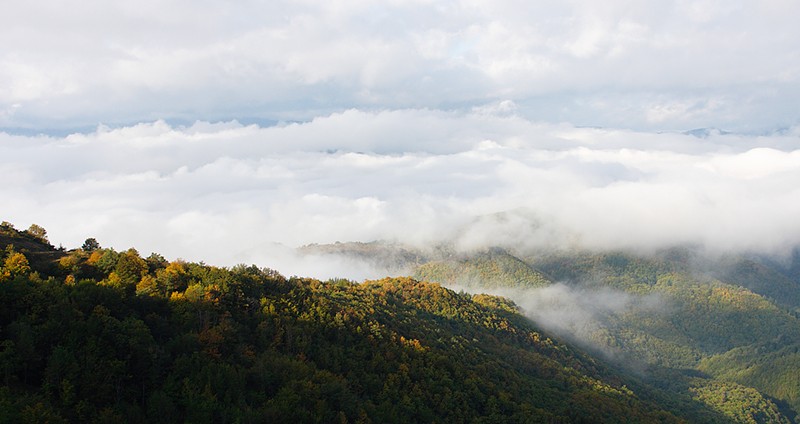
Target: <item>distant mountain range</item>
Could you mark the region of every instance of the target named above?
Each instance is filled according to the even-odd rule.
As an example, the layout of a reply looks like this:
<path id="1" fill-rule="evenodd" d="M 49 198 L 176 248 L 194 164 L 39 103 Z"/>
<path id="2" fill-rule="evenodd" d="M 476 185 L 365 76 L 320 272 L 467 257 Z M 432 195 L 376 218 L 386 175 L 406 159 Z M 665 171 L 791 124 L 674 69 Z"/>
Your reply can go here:
<path id="1" fill-rule="evenodd" d="M 731 132 L 726 131 L 715 128 L 696 128 L 688 131 L 684 131 L 683 134 L 689 135 L 701 138 L 706 138 L 711 136 L 715 136 L 731 134 Z"/>

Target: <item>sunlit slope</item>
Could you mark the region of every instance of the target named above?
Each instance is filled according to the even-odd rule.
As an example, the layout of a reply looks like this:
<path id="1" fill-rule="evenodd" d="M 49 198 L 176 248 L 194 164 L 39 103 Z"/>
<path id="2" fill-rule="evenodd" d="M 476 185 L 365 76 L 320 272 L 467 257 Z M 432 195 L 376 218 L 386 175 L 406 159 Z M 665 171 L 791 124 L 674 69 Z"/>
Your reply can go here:
<path id="1" fill-rule="evenodd" d="M 727 258 L 720 261 L 720 265 L 716 271 L 716 275 L 720 280 L 745 287 L 768 298 L 777 304 L 800 312 L 800 272 L 800 254 L 796 250 L 790 258 L 780 258 L 780 262 L 757 257 L 739 257 Z"/>
<path id="2" fill-rule="evenodd" d="M 712 277 L 707 263 L 701 263 L 690 250 L 678 249 L 647 257 L 623 253 L 592 253 L 584 252 L 550 253 L 529 257 L 524 261 L 503 250 L 496 249 L 454 259 L 432 261 L 419 266 L 414 273 L 415 278 L 477 289 L 482 288 L 489 290 L 500 287 L 535 288 L 557 281 L 584 290 L 614 290 L 645 298 L 656 306 L 609 312 L 600 317 L 605 328 L 598 331 L 595 341 L 624 351 L 651 364 L 681 367 L 693 367 L 704 357 L 755 343 L 767 343 L 779 338 L 786 343 L 800 340 L 800 322 L 793 313 L 770 299 L 739 285 Z M 762 274 L 771 275 L 775 280 L 760 279 L 760 285 L 781 284 L 787 280 L 784 274 L 759 265 Z M 717 274 L 745 280 L 751 275 L 732 274 L 728 266 L 714 268 Z"/>
<path id="3" fill-rule="evenodd" d="M 418 279 L 437 282 L 473 292 L 484 290 L 507 293 L 525 305 L 526 296 L 540 296 L 539 288 L 559 284 L 584 295 L 583 304 L 566 306 L 591 309 L 592 323 L 576 335 L 570 331 L 560 331 L 561 335 L 596 351 L 620 359 L 637 369 L 647 366 L 678 370 L 707 370 L 712 378 L 754 387 L 766 394 L 787 402 L 795 409 L 799 408 L 800 378 L 791 365 L 792 358 L 785 353 L 800 341 L 800 323 L 795 312 L 798 293 L 797 251 L 793 258 L 776 260 L 750 255 L 704 256 L 697 249 L 682 247 L 646 254 L 636 254 L 631 252 L 541 251 L 523 256 L 501 249 L 489 249 L 468 254 L 440 248 L 434 255 L 416 255 L 417 264 L 413 276 Z M 615 293 L 625 296 L 633 306 L 617 309 L 599 304 L 615 297 Z M 687 379 L 678 392 L 699 395 Z M 328 252 L 337 252 L 336 245 L 329 245 Z M 535 319 L 540 310 L 527 311 Z M 703 402 L 719 398 L 703 395 Z M 684 378 L 670 373 L 668 378 Z M 557 303 L 555 313 L 571 313 L 558 310 Z M 501 289 L 522 289 L 515 292 Z M 751 366 L 758 360 L 760 367 Z"/>
<path id="4" fill-rule="evenodd" d="M 518 313 L 515 305 L 502 298 L 461 293 L 408 278 L 390 278 L 358 284 L 342 280 L 287 279 L 268 269 L 242 265 L 229 269 L 179 261 L 170 262 L 155 254 L 143 258 L 133 249 L 122 252 L 101 248 L 65 252 L 54 273 L 25 262 L 26 255 L 2 245 L 0 288 L 2 352 L 0 356 L 0 419 L 7 422 L 475 422 L 722 422 L 723 415 L 688 396 L 671 396 L 618 372 L 592 356 L 550 337 Z"/>
<path id="5" fill-rule="evenodd" d="M 0 403 L 3 421 L 250 422 L 269 421 L 314 422 L 786 422 L 795 412 L 763 395 L 769 394 L 794 404 L 793 374 L 779 371 L 796 361 L 788 347 L 797 337 L 795 316 L 749 290 L 689 272 L 685 256 L 651 259 L 624 254 L 554 254 L 524 261 L 506 251 L 493 249 L 452 259 L 444 248 L 427 257 L 404 247 L 375 244 L 347 245 L 367 258 L 375 248 L 396 264 L 428 260 L 433 269 L 456 269 L 472 287 L 466 293 L 405 277 L 355 283 L 345 280 L 286 279 L 270 269 L 247 266 L 228 268 L 165 259 L 156 253 L 143 258 L 135 249 L 119 252 L 97 246 L 60 252 L 48 243 L 33 243 L 25 233 L 4 227 L 5 245 L 0 254 L 0 334 L 2 338 Z M 665 304 L 663 308 L 603 309 L 589 341 L 556 336 L 521 314 L 522 310 L 511 300 L 478 293 L 485 277 L 496 276 L 486 288 L 520 288 L 519 293 L 532 293 L 568 282 L 589 294 L 596 289 Z M 752 370 L 755 353 L 766 354 L 758 372 L 744 375 L 742 369 Z M 781 386 L 767 386 L 774 378 Z"/>
<path id="6" fill-rule="evenodd" d="M 784 400 L 797 409 L 800 404 L 800 343 L 787 344 L 777 341 L 773 343 L 757 344 L 736 348 L 722 354 L 712 356 L 705 359 L 699 364 L 698 369 L 720 380 L 735 382 L 757 388 L 771 397 Z"/>
<path id="7" fill-rule="evenodd" d="M 755 389 L 734 383 L 695 378 L 690 380 L 689 391 L 693 394 L 694 398 L 706 404 L 714 410 L 724 415 L 734 422 L 739 423 L 769 423 L 774 424 L 791 422 L 782 413 L 779 407 L 770 399 Z"/>
<path id="8" fill-rule="evenodd" d="M 501 249 L 490 249 L 485 251 L 469 255 L 453 255 L 449 258 L 430 261 L 417 267 L 414 272 L 414 278 L 421 280 L 456 286 L 493 288 L 508 287 L 524 287 L 528 288 L 541 287 L 552 283 L 546 276 L 518 258 Z"/>
<path id="9" fill-rule="evenodd" d="M 655 384 L 678 396 L 690 396 L 732 419 L 739 420 L 746 415 L 758 422 L 772 422 L 771 416 L 778 407 L 763 393 L 787 402 L 796 410 L 799 406 L 793 391 L 798 378 L 791 368 L 769 368 L 773 373 L 761 378 L 742 378 L 741 363 L 722 361 L 721 371 L 709 372 L 710 379 L 693 377 L 710 358 L 721 360 L 727 352 L 759 345 L 767 353 L 795 344 L 800 337 L 800 326 L 794 312 L 771 298 L 746 287 L 755 287 L 754 274 L 760 287 L 791 287 L 790 274 L 779 263 L 739 256 L 707 258 L 690 248 L 676 248 L 645 255 L 626 252 L 543 251 L 521 257 L 502 249 L 488 249 L 467 254 L 440 249 L 439 256 L 427 255 L 413 273 L 418 280 L 434 281 L 471 292 L 504 292 L 524 305 L 542 306 L 541 302 L 528 302 L 531 296 L 553 296 L 549 288 L 557 287 L 582 296 L 581 304 L 574 305 L 557 298 L 553 314 L 571 314 L 571 309 L 589 308 L 591 323 L 578 335 L 557 327 L 549 329 L 603 356 L 610 356 L 636 373 L 643 373 Z M 617 309 L 600 303 L 624 298 L 626 307 Z M 767 362 L 779 364 L 785 362 L 783 353 L 774 353 Z M 542 311 L 529 309 L 528 313 L 535 321 Z M 795 413 L 782 404 L 785 413 L 793 417 Z M 771 381 L 781 382 L 778 390 Z"/>
<path id="10" fill-rule="evenodd" d="M 620 253 L 608 254 L 565 254 L 530 258 L 528 262 L 553 276 L 579 286 L 610 287 L 636 294 L 657 294 L 665 306 L 657 312 L 635 310 L 606 316 L 606 325 L 595 337 L 594 342 L 613 348 L 648 364 L 676 368 L 696 368 L 719 380 L 734 382 L 753 387 L 768 395 L 787 402 L 797 411 L 800 407 L 800 377 L 797 351 L 800 340 L 800 323 L 795 312 L 787 307 L 794 301 L 788 296 L 780 302 L 750 290 L 746 286 L 780 297 L 780 293 L 788 291 L 797 283 L 780 263 L 739 258 L 711 262 L 688 253 L 684 250 L 678 255 L 674 252 L 648 257 Z"/>

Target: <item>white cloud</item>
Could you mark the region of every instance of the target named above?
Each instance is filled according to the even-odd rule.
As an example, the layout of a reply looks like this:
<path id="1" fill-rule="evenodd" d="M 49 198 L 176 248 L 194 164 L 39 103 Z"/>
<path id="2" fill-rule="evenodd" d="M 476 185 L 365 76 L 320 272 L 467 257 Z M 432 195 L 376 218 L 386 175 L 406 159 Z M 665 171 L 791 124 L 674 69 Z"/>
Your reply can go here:
<path id="1" fill-rule="evenodd" d="M 658 294 L 637 295 L 607 287 L 573 286 L 558 282 L 547 286 L 536 288 L 493 288 L 470 286 L 448 285 L 451 290 L 487 293 L 508 298 L 522 308 L 523 313 L 543 328 L 560 336 L 568 338 L 583 345 L 600 351 L 610 357 L 618 355 L 621 351 L 608 345 L 608 341 L 603 337 L 604 329 L 614 325 L 618 317 L 634 314 L 650 315 L 655 314 L 669 314 L 673 306 L 669 299 Z"/>
<path id="2" fill-rule="evenodd" d="M 105 122 L 118 124 L 162 119 L 187 121 L 228 119 L 305 120 L 347 109 L 464 108 L 510 99 L 519 104 L 518 114 L 537 120 L 640 129 L 685 129 L 714 126 L 729 129 L 761 130 L 796 124 L 800 52 L 796 44 L 800 31 L 793 17 L 800 13 L 797 2 L 776 0 L 760 2 L 674 1 L 651 3 L 573 1 L 564 3 L 503 1 L 487 3 L 464 0 L 449 2 L 334 2 L 330 4 L 291 1 L 230 3 L 177 1 L 125 3 L 91 0 L 69 5 L 49 0 L 36 0 L 9 5 L 0 18 L 0 39 L 9 40 L 0 56 L 0 112 L 0 127 L 38 129 L 75 128 Z"/>
<path id="3" fill-rule="evenodd" d="M 800 153 L 796 129 L 768 136 L 747 136 L 712 132 L 704 138 L 676 133 L 655 133 L 542 124 L 519 117 L 511 103 L 499 103 L 462 113 L 417 109 L 373 112 L 354 110 L 316 118 L 308 123 L 261 127 L 230 122 L 172 126 L 160 121 L 61 137 L 0 135 L 0 172 L 8 177 L 0 191 L 4 218 L 23 228 L 33 222 L 46 227 L 51 239 L 68 247 L 77 246 L 88 236 L 119 249 L 130 247 L 224 265 L 248 261 L 280 269 L 274 244 L 292 247 L 315 242 L 393 240 L 420 245 L 449 239 L 465 249 L 488 245 L 650 249 L 678 243 L 698 243 L 715 250 L 756 250 L 777 253 L 800 242 L 800 187 Z"/>

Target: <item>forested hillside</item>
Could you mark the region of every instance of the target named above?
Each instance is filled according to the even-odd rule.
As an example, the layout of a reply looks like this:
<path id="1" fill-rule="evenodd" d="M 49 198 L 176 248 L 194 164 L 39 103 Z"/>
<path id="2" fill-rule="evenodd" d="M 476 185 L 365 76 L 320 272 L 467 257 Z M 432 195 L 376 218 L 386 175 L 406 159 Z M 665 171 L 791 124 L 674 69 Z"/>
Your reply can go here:
<path id="1" fill-rule="evenodd" d="M 646 363 L 675 368 L 695 369 L 719 380 L 750 386 L 790 406 L 795 412 L 800 409 L 800 358 L 796 353 L 800 347 L 800 322 L 795 301 L 800 282 L 789 273 L 796 265 L 797 255 L 790 261 L 781 263 L 753 257 L 724 257 L 711 262 L 688 250 L 674 250 L 646 258 L 623 253 L 543 256 L 527 259 L 530 264 L 556 278 L 578 286 L 611 287 L 633 294 L 657 294 L 668 309 L 659 314 L 637 311 L 608 315 L 603 333 L 597 340 Z"/>
<path id="2" fill-rule="evenodd" d="M 433 260 L 416 267 L 414 277 L 424 281 L 433 281 L 444 282 L 470 288 L 525 287 L 540 287 L 550 283 L 548 278 L 521 260 L 501 249 L 493 249 L 474 255 L 461 255 L 443 260 Z"/>
<path id="3" fill-rule="evenodd" d="M 712 380 L 701 373 L 654 365 L 647 373 L 635 372 L 553 336 L 522 315 L 516 304 L 502 297 L 451 291 L 437 284 L 406 278 L 389 278 L 361 283 L 284 277 L 272 270 L 249 265 L 224 268 L 178 260 L 169 261 L 156 253 L 143 258 L 134 248 L 119 252 L 88 239 L 79 250 L 54 249 L 43 231 L 18 231 L 5 222 L 0 230 L 0 347 L 0 422 L 606 422 L 790 422 L 781 406 L 733 376 Z M 463 269 L 477 277 L 493 260 L 501 262 L 492 268 L 518 279 L 545 275 L 506 253 L 495 252 L 481 258 L 474 267 L 461 257 Z M 771 317 L 784 338 L 793 338 L 794 318 L 766 304 L 763 317 Z M 717 375 L 712 353 L 725 353 L 725 349 L 697 348 L 708 372 Z M 738 346 L 739 340 L 734 333 L 719 335 L 713 342 Z M 745 299 L 759 307 L 761 299 L 745 291 Z M 749 355 L 747 351 L 725 360 L 729 364 Z"/>
<path id="4" fill-rule="evenodd" d="M 573 331 L 563 331 L 562 335 L 598 353 L 610 353 L 619 360 L 640 368 L 675 370 L 692 369 L 715 380 L 709 387 L 725 387 L 726 396 L 713 398 L 705 390 L 691 389 L 697 398 L 709 401 L 724 399 L 730 407 L 730 393 L 743 391 L 732 387 L 753 387 L 782 405 L 786 414 L 793 417 L 800 406 L 800 323 L 797 312 L 800 283 L 796 271 L 800 263 L 796 250 L 790 260 L 777 261 L 762 257 L 732 255 L 708 259 L 691 249 L 680 248 L 643 256 L 622 252 L 539 252 L 519 259 L 506 252 L 476 252 L 470 257 L 432 261 L 418 267 L 415 276 L 449 285 L 464 287 L 464 281 L 478 281 L 474 275 L 493 275 L 482 289 L 538 287 L 559 284 L 601 302 L 610 297 L 624 298 L 632 305 L 617 309 L 600 305 L 577 305 L 590 310 L 594 325 L 587 334 L 575 335 Z M 532 277 L 520 282 L 506 271 L 512 260 L 518 260 Z M 510 291 L 520 300 L 544 296 L 540 290 Z M 539 311 L 534 310 L 527 313 L 535 317 Z"/>
<path id="5" fill-rule="evenodd" d="M 0 357 L 0 422 L 588 422 L 624 420 L 635 422 L 677 422 L 687 418 L 713 421 L 720 416 L 687 398 L 677 398 L 681 408 L 659 406 L 657 391 L 638 386 L 591 357 L 547 336 L 517 313 L 515 305 L 495 296 L 459 294 L 436 285 L 399 277 L 357 284 L 343 280 L 323 282 L 298 278 L 287 279 L 266 268 L 239 266 L 229 269 L 165 259 L 156 254 L 143 258 L 133 248 L 119 253 L 88 239 L 83 249 L 61 251 L 6 224 L 3 229 L 2 275 L 0 282 L 2 353 Z M 35 263 L 26 258 L 47 256 L 56 262 Z"/>

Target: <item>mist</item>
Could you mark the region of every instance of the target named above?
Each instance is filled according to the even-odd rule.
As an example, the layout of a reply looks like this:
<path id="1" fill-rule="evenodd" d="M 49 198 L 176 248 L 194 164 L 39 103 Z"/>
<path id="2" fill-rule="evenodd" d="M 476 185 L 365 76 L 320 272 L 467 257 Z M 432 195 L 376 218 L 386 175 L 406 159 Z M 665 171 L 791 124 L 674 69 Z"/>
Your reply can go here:
<path id="1" fill-rule="evenodd" d="M 622 358 L 620 351 L 603 339 L 604 330 L 613 327 L 617 318 L 628 314 L 657 315 L 667 315 L 673 313 L 671 302 L 667 297 L 657 293 L 643 295 L 635 294 L 607 287 L 586 287 L 580 284 L 570 284 L 559 282 L 543 287 L 534 288 L 514 287 L 487 287 L 477 284 L 465 286 L 457 284 L 445 284 L 448 289 L 476 294 L 483 293 L 504 297 L 513 301 L 521 310 L 524 315 L 545 331 L 602 354 L 607 358 L 617 360 Z M 635 363 L 627 363 L 632 367 L 639 365 Z"/>
<path id="2" fill-rule="evenodd" d="M 666 1 L 656 6 L 582 0 L 559 5 L 541 2 L 415 2 L 310 4 L 302 2 L 230 4 L 151 3 L 139 5 L 90 1 L 78 7 L 48 0 L 11 5 L 0 18 L 0 37 L 9 40 L 0 57 L 0 217 L 25 229 L 31 222 L 46 227 L 54 243 L 78 247 L 86 237 L 96 237 L 104 246 L 162 252 L 167 257 L 227 265 L 248 261 L 293 271 L 302 260 L 280 252 L 312 243 L 384 240 L 422 248 L 446 244 L 461 252 L 495 246 L 524 250 L 547 248 L 625 249 L 640 252 L 675 245 L 698 245 L 709 252 L 750 251 L 780 255 L 800 242 L 800 151 L 797 106 L 800 57 L 797 52 L 799 4 Z"/>
<path id="3" fill-rule="evenodd" d="M 385 240 L 420 247 L 449 243 L 461 251 L 491 246 L 521 249 L 554 248 L 623 249 L 641 251 L 691 243 L 712 251 L 752 251 L 779 254 L 800 243 L 800 150 L 795 149 L 800 131 L 793 129 L 761 136 L 712 132 L 703 137 L 681 133 L 656 133 L 543 124 L 498 109 L 482 108 L 467 112 L 412 110 L 373 112 L 353 110 L 300 123 L 265 127 L 228 122 L 173 126 L 161 121 L 63 136 L 19 136 L 0 133 L 0 172 L 7 178 L 0 191 L 3 218 L 24 229 L 33 222 L 45 227 L 54 243 L 76 248 L 87 237 L 96 237 L 104 246 L 139 250 L 221 265 L 251 262 L 281 270 L 280 257 L 264 246 L 280 245 L 290 249 L 312 243 Z"/>

